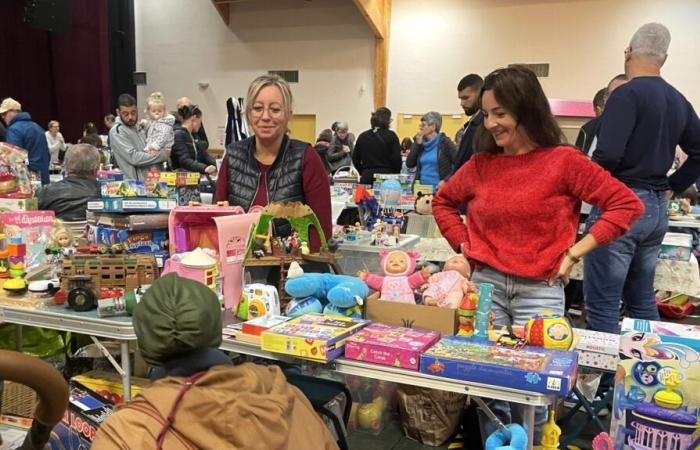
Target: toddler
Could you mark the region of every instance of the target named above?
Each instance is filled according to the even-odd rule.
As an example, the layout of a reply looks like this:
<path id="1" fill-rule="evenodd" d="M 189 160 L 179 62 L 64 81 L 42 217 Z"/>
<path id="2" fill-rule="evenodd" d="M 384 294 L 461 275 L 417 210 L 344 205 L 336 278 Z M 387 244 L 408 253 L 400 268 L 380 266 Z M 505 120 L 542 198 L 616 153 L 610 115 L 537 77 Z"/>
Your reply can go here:
<path id="1" fill-rule="evenodd" d="M 148 98 L 145 112 L 147 119 L 145 124 L 146 138 L 146 148 L 143 150 L 155 156 L 163 152 L 169 157 L 172 146 L 174 142 L 174 133 L 173 128 L 175 121 L 174 115 L 167 113 L 164 98 L 161 92 L 154 92 Z"/>

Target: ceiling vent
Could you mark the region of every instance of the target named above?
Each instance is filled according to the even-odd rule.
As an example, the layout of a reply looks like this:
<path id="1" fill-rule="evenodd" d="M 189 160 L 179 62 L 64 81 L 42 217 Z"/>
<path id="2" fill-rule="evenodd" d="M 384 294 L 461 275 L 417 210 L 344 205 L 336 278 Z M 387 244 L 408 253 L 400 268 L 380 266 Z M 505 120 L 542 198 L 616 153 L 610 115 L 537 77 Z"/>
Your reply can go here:
<path id="1" fill-rule="evenodd" d="M 549 63 L 536 63 L 534 64 L 509 64 L 508 68 L 509 67 L 518 66 L 525 67 L 531 70 L 535 73 L 537 77 L 549 77 Z"/>
<path id="2" fill-rule="evenodd" d="M 299 70 L 271 70 L 267 73 L 271 75 L 273 74 L 278 75 L 289 83 L 299 83 Z"/>

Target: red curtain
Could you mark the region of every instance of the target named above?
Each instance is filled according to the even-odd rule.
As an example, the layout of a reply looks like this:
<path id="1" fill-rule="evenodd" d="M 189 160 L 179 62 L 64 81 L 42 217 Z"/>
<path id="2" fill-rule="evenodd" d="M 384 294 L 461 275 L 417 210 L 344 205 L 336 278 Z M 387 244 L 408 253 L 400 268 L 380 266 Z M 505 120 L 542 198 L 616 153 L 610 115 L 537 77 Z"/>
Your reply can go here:
<path id="1" fill-rule="evenodd" d="M 0 29 L 2 33 L 0 40 L 0 98 L 13 97 L 21 103 L 24 111 L 29 112 L 34 121 L 45 128 L 50 120 L 58 120 L 61 124 L 61 130 L 67 142 L 76 142 L 82 135 L 83 123 L 93 121 L 101 130 L 103 116 L 113 110 L 110 100 L 109 50 L 107 20 L 107 0 L 72 0 L 72 25 L 68 32 L 59 33 L 37 30 L 23 22 L 25 0 L 3 0 L 0 9 Z"/>

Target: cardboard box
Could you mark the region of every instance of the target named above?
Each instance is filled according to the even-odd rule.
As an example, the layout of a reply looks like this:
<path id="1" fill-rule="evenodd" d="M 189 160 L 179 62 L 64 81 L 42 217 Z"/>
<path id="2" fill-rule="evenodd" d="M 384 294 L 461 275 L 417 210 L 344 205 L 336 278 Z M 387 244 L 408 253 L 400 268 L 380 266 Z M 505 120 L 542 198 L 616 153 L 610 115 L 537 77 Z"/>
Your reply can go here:
<path id="1" fill-rule="evenodd" d="M 480 341 L 473 338 L 452 336 L 442 338 L 439 342 L 422 354 L 420 371 L 426 374 L 439 376 L 559 396 L 566 396 L 571 390 L 576 382 L 577 364 L 577 354 L 573 352 L 546 349 L 538 347 L 525 346 L 522 350 L 498 346 L 489 341 Z"/>
<path id="2" fill-rule="evenodd" d="M 366 299 L 365 304 L 365 318 L 373 322 L 382 323 L 401 327 L 422 329 L 436 331 L 440 333 L 444 336 L 451 336 L 457 333 L 459 325 L 457 311 L 458 310 L 421 305 L 415 305 L 398 303 L 383 301 L 378 299 L 379 295 L 375 293 Z"/>
<path id="3" fill-rule="evenodd" d="M 264 331 L 261 335 L 261 348 L 267 351 L 295 356 L 325 362 L 330 361 L 342 355 L 346 339 L 368 324 L 367 321 L 338 316 L 326 316 L 322 314 L 307 314 Z"/>
<path id="4" fill-rule="evenodd" d="M 73 450 L 80 450 L 90 448 L 99 427 L 113 412 L 114 405 L 106 399 L 74 380 L 70 380 L 69 387 L 70 394 L 68 406 L 61 421 L 54 428 L 52 432 L 60 437 L 64 449 Z"/>
<path id="5" fill-rule="evenodd" d="M 166 184 L 171 187 L 178 186 L 199 186 L 201 174 L 196 172 L 160 172 L 160 181 L 168 183 Z"/>
<path id="6" fill-rule="evenodd" d="M 142 214 L 136 215 L 129 215 L 109 213 L 101 213 L 93 211 L 87 211 L 86 216 L 87 222 L 92 225 L 101 225 L 125 230 L 140 231 L 158 229 L 168 229 L 168 224 L 169 214 L 165 213 Z"/>
<path id="7" fill-rule="evenodd" d="M 689 261 L 690 259 L 692 247 L 692 238 L 691 234 L 667 232 L 664 237 L 658 258 L 679 261 Z"/>
<path id="8" fill-rule="evenodd" d="M 90 242 L 95 242 L 99 244 L 105 244 L 110 246 L 117 243 L 123 244 L 126 249 L 129 253 L 166 253 L 165 245 L 167 241 L 167 229 L 156 229 L 145 231 L 132 231 L 98 225 L 98 226 L 88 225 L 88 238 Z"/>
<path id="9" fill-rule="evenodd" d="M 24 260 L 25 271 L 42 265 L 46 259 L 45 247 L 50 238 L 50 232 L 55 220 L 55 213 L 52 211 L 26 211 L 22 212 L 4 212 L 0 213 L 0 221 L 4 226 L 4 234 L 9 238 L 15 236 L 22 236 L 22 243 L 26 245 L 26 254 Z"/>
<path id="10" fill-rule="evenodd" d="M 133 180 L 132 179 L 120 181 L 105 181 L 101 182 L 101 195 L 103 198 L 144 197 L 167 198 L 169 194 L 168 184 L 166 182 Z"/>
<path id="11" fill-rule="evenodd" d="M 168 212 L 176 206 L 176 201 L 171 199 L 138 197 L 132 198 L 118 198 L 92 199 L 88 201 L 87 209 L 91 211 L 124 213 L 125 212 Z"/>
<path id="12" fill-rule="evenodd" d="M 379 323 L 372 323 L 347 339 L 345 346 L 345 357 L 351 359 L 362 360 L 378 364 L 399 367 L 418 371 L 420 364 L 420 354 L 440 339 L 440 332 L 392 326 Z"/>
<path id="13" fill-rule="evenodd" d="M 692 449 L 693 436 L 698 426 L 698 417 L 700 413 L 700 326 L 685 325 L 625 318 L 622 325 L 619 353 L 620 358 L 615 379 L 615 392 L 611 425 L 614 440 L 620 444 L 614 450 L 626 450 L 646 448 L 671 448 L 666 445 L 673 442 L 672 448 L 687 450 Z"/>
<path id="14" fill-rule="evenodd" d="M 72 377 L 72 380 L 79 383 L 114 404 L 119 405 L 124 402 L 123 396 L 124 396 L 123 382 L 120 376 L 116 373 L 99 370 L 94 370 L 83 374 Z M 131 376 L 131 393 L 132 399 L 141 392 L 144 388 L 150 384 L 150 380 L 143 378 Z"/>
<path id="15" fill-rule="evenodd" d="M 38 210 L 38 198 L 34 197 L 30 198 L 0 198 L 0 211 L 31 211 Z"/>

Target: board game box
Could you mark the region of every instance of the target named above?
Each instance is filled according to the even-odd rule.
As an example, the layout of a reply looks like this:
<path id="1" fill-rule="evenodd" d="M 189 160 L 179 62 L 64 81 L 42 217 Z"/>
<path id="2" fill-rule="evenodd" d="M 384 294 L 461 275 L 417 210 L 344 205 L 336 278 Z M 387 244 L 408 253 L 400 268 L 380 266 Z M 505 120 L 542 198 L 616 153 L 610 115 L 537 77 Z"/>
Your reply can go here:
<path id="1" fill-rule="evenodd" d="M 561 396 L 566 396 L 575 385 L 577 369 L 577 354 L 573 352 L 526 346 L 522 349 L 516 349 L 498 346 L 489 341 L 478 341 L 468 337 L 451 336 L 445 337 L 422 354 L 420 371 L 427 374 L 547 394 Z"/>
<path id="2" fill-rule="evenodd" d="M 342 355 L 346 339 L 370 323 L 364 320 L 338 316 L 326 316 L 322 314 L 307 314 L 264 331 L 261 335 L 261 348 L 267 351 L 295 356 L 323 362 L 328 362 Z"/>
<path id="3" fill-rule="evenodd" d="M 160 198 L 135 197 L 129 198 L 108 198 L 90 199 L 87 205 L 87 209 L 91 211 L 108 212 L 168 212 L 177 205 L 177 200 Z"/>
<path id="4" fill-rule="evenodd" d="M 25 270 L 31 269 L 42 265 L 46 259 L 46 246 L 50 238 L 51 229 L 55 220 L 55 213 L 52 211 L 12 211 L 12 212 L 0 212 L 0 221 L 4 226 L 4 234 L 9 238 L 20 236 L 22 239 L 22 243 L 26 244 L 26 254 L 24 260 L 24 266 Z"/>
<path id="5" fill-rule="evenodd" d="M 420 365 L 420 354 L 440 339 L 440 332 L 419 329 L 415 329 L 392 326 L 379 323 L 372 323 L 347 339 L 345 345 L 345 357 L 347 358 L 414 370 L 418 370 Z"/>

